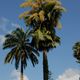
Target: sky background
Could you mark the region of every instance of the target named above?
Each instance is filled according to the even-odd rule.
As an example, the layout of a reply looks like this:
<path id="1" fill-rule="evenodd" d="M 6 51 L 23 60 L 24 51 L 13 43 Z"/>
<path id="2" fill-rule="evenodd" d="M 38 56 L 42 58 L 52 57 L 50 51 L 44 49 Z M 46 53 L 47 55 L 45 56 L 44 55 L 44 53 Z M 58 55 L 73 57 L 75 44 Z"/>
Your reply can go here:
<path id="1" fill-rule="evenodd" d="M 66 9 L 67 11 L 64 13 L 63 14 L 62 19 L 61 17 L 62 28 L 61 30 L 57 30 L 57 35 L 61 37 L 61 45 L 57 47 L 57 48 L 50 51 L 49 52 L 48 54 L 49 68 L 51 70 L 52 74 L 52 78 L 55 80 L 79 80 L 78 78 L 80 75 L 80 64 L 78 64 L 76 63 L 76 59 L 74 59 L 73 55 L 72 46 L 73 46 L 75 42 L 80 41 L 80 0 L 61 0 L 62 4 Z M 19 70 L 17 71 L 15 70 L 14 61 L 13 64 L 4 64 L 4 59 L 8 51 L 8 50 L 3 51 L 2 48 L 2 43 L 3 43 L 5 39 L 4 36 L 5 34 L 10 32 L 15 29 L 17 28 L 15 27 L 21 27 L 25 29 L 26 28 L 23 20 L 21 20 L 18 18 L 19 14 L 25 11 L 27 9 L 23 9 L 18 6 L 23 2 L 25 1 L 23 0 L 0 0 L 0 80 L 19 80 L 19 76 L 20 74 Z M 30 62 L 29 60 L 28 64 L 27 68 L 24 70 L 24 74 L 25 80 L 43 80 L 42 67 L 42 54 L 40 53 L 41 54 L 39 58 L 39 64 L 34 68 Z"/>

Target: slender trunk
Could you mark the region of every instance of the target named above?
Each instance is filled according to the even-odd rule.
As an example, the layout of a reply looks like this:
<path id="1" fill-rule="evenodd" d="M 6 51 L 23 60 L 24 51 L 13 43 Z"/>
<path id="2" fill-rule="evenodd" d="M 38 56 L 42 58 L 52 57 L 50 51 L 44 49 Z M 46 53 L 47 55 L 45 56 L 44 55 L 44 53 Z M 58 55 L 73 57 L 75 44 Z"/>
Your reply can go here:
<path id="1" fill-rule="evenodd" d="M 47 54 L 46 50 L 43 50 L 43 80 L 48 80 L 49 71 L 48 68 L 48 63 Z"/>
<path id="2" fill-rule="evenodd" d="M 21 76 L 20 80 L 23 80 L 23 63 L 21 59 Z"/>

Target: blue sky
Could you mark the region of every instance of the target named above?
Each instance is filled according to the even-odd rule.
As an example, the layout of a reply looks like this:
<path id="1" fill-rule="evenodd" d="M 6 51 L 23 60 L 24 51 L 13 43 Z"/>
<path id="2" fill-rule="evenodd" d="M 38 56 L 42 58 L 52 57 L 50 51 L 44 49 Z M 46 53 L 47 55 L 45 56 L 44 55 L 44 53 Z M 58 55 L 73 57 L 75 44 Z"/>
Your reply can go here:
<path id="1" fill-rule="evenodd" d="M 79 74 L 80 70 L 80 65 L 75 62 L 76 61 L 73 57 L 72 54 L 73 56 L 72 46 L 73 46 L 75 42 L 80 41 L 80 0 L 61 0 L 62 4 L 66 9 L 67 11 L 65 13 L 64 12 L 61 20 L 62 26 L 63 26 L 61 30 L 57 30 L 57 36 L 58 34 L 61 38 L 61 45 L 59 46 L 55 49 L 51 50 L 48 54 L 49 65 L 49 69 L 51 70 L 53 74 L 52 73 L 52 78 L 59 80 L 78 80 L 79 79 L 74 78 L 75 79 L 71 79 L 74 77 L 71 76 L 76 75 L 75 76 Z M 13 75 L 16 74 L 18 74 L 19 72 L 19 71 L 16 73 L 15 70 L 14 63 L 12 64 L 4 64 L 4 60 L 5 56 L 8 51 L 7 50 L 3 51 L 2 48 L 2 44 L 4 40 L 4 35 L 7 33 L 12 32 L 10 31 L 14 29 L 18 26 L 19 28 L 20 26 L 24 28 L 25 28 L 25 25 L 23 21 L 18 19 L 19 14 L 23 12 L 24 11 L 26 10 L 19 7 L 19 5 L 23 2 L 25 1 L 23 0 L 0 0 L 0 80 L 18 80 L 18 76 Z M 28 80 L 42 80 L 42 53 L 39 58 L 39 64 L 34 68 L 33 69 L 32 65 L 28 62 L 29 63 L 27 67 L 24 72 L 26 78 L 26 76 L 30 79 Z M 68 75 L 67 74 L 67 73 L 71 73 L 70 74 L 71 77 L 68 79 L 68 77 L 63 77 Z M 15 77 L 17 78 L 15 79 L 13 79 L 12 76 Z M 28 79 L 24 79 L 26 80 Z"/>

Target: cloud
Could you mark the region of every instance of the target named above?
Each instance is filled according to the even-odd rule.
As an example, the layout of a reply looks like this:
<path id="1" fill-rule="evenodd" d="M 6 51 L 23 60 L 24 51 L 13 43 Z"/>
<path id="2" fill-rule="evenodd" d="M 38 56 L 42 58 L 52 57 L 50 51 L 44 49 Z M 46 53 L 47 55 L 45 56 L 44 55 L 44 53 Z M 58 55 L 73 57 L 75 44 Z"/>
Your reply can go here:
<path id="1" fill-rule="evenodd" d="M 5 41 L 5 37 L 1 35 L 0 36 L 0 45 L 3 45 L 1 44 Z"/>
<path id="2" fill-rule="evenodd" d="M 5 32 L 6 28 L 7 24 L 8 26 L 9 20 L 3 17 L 1 18 L 0 19 L 0 32 L 1 34 Z"/>
<path id="3" fill-rule="evenodd" d="M 20 80 L 20 71 L 18 70 L 13 70 L 11 74 L 11 80 Z M 25 74 L 24 76 L 24 80 L 29 80 L 27 76 Z"/>
<path id="4" fill-rule="evenodd" d="M 18 28 L 16 27 L 20 27 L 20 25 L 15 23 L 11 23 L 12 26 Z"/>
<path id="5" fill-rule="evenodd" d="M 4 25 L 7 24 L 9 21 L 7 18 L 1 17 L 0 20 L 0 25 Z M 5 24 L 4 24 L 4 23 L 5 23 Z"/>
<path id="6" fill-rule="evenodd" d="M 0 34 L 5 34 L 14 29 L 18 27 L 20 27 L 20 25 L 16 23 L 11 22 L 9 19 L 2 17 L 0 19 Z"/>
<path id="7" fill-rule="evenodd" d="M 69 69 L 67 70 L 63 73 L 63 74 L 59 76 L 56 80 L 79 80 L 80 74 L 80 70 L 74 69 Z"/>
<path id="8" fill-rule="evenodd" d="M 3 43 L 5 39 L 4 36 L 9 33 L 13 30 L 17 28 L 18 27 L 20 27 L 20 25 L 12 22 L 8 19 L 4 17 L 0 17 L 0 46 L 2 46 Z M 0 48 L 1 48 L 1 47 L 0 47 Z"/>

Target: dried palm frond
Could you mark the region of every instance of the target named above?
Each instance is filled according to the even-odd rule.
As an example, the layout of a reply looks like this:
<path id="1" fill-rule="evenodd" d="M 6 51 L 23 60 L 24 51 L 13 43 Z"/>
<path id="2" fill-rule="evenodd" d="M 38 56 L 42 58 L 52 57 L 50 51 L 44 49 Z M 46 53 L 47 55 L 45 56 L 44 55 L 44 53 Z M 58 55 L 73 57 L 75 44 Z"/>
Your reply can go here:
<path id="1" fill-rule="evenodd" d="M 38 20 L 35 18 L 38 18 L 38 13 L 36 13 L 32 14 L 29 18 L 29 20 L 33 19 Z"/>
<path id="2" fill-rule="evenodd" d="M 19 15 L 20 20 L 21 19 L 29 15 L 34 13 L 36 11 L 34 10 L 29 10 L 31 11 L 27 11 Z"/>
<path id="3" fill-rule="evenodd" d="M 39 13 L 40 20 L 41 22 L 44 21 L 44 16 L 45 18 L 44 14 L 44 11 L 42 9 Z"/>
<path id="4" fill-rule="evenodd" d="M 61 4 L 61 2 L 57 0 L 46 0 L 44 1 L 50 4 L 62 5 Z"/>
<path id="5" fill-rule="evenodd" d="M 54 8 L 54 10 L 60 10 L 65 12 L 66 10 L 64 7 L 55 5 Z"/>
<path id="6" fill-rule="evenodd" d="M 38 8 L 40 4 L 39 5 L 39 1 L 37 2 L 35 2 L 27 1 L 23 3 L 19 6 L 23 8 L 27 7 Z"/>
<path id="7" fill-rule="evenodd" d="M 39 4 L 37 3 L 33 3 L 32 6 L 33 10 L 34 8 L 38 8 L 39 6 Z"/>
<path id="8" fill-rule="evenodd" d="M 59 29 L 63 28 L 62 27 L 61 21 L 60 23 L 58 20 L 57 27 Z"/>
<path id="9" fill-rule="evenodd" d="M 27 1 L 23 3 L 19 6 L 21 7 L 25 8 L 24 7 L 32 6 L 33 3 L 31 1 Z"/>
<path id="10" fill-rule="evenodd" d="M 50 21 L 51 16 L 50 11 L 47 15 Z"/>

